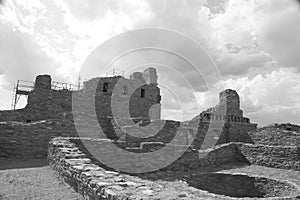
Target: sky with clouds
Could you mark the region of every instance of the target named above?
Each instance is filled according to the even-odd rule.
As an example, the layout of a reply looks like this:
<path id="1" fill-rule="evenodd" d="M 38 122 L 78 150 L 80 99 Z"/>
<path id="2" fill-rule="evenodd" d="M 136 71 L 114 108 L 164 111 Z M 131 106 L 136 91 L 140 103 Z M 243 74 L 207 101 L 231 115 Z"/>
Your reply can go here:
<path id="1" fill-rule="evenodd" d="M 127 45 L 146 40 L 155 43 L 168 46 L 187 56 L 189 60 L 196 60 L 196 70 L 181 58 L 169 52 L 150 49 L 138 52 L 133 52 L 115 61 L 114 65 L 123 69 L 128 74 L 135 70 L 139 70 L 149 66 L 157 67 L 162 93 L 162 114 L 165 118 L 181 120 L 190 119 L 203 110 L 214 105 L 218 102 L 218 93 L 225 88 L 231 88 L 237 90 L 241 99 L 241 106 L 246 116 L 259 125 L 265 125 L 277 122 L 288 122 L 300 124 L 300 48 L 300 4 L 293 0 L 124 0 L 120 1 L 114 0 L 55 0 L 51 1 L 43 0 L 2 0 L 0 6 L 0 109 L 10 109 L 13 86 L 18 79 L 33 80 L 37 74 L 51 74 L 54 80 L 75 83 L 87 58 L 95 49 L 121 34 L 150 27 L 171 30 L 185 36 L 202 48 L 198 49 L 184 39 L 169 35 L 146 32 L 113 45 L 114 49 L 122 49 Z M 106 53 L 98 56 L 105 59 Z"/>

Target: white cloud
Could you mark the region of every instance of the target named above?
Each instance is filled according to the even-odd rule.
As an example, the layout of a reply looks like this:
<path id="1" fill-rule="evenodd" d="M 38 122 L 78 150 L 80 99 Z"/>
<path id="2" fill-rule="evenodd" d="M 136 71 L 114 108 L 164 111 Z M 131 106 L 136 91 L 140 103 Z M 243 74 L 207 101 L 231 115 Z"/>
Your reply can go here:
<path id="1" fill-rule="evenodd" d="M 300 51 L 300 40 L 298 36 L 300 33 L 299 19 L 300 21 L 300 10 L 295 1 L 287 0 L 280 1 L 266 0 L 251 0 L 247 1 L 241 0 L 228 0 L 224 12 L 217 13 L 211 20 L 211 24 L 214 29 L 211 39 L 211 45 L 215 45 L 220 52 L 216 54 L 217 61 L 219 55 L 223 56 L 226 51 L 231 54 L 231 59 L 228 55 L 226 58 L 229 62 L 239 60 L 250 62 L 250 66 L 246 65 L 242 71 L 245 73 L 247 68 L 254 67 L 260 67 L 270 60 L 278 61 L 280 66 L 291 67 L 299 67 L 299 57 L 296 53 Z M 231 46 L 236 47 L 236 49 L 228 49 L 228 45 Z M 235 72 L 234 67 L 233 68 L 225 71 Z M 230 50 L 238 50 L 235 52 L 230 52 Z M 237 67 L 241 68 L 238 61 Z M 235 66 L 235 64 L 231 62 L 231 66 Z M 222 67 L 222 61 L 219 65 Z"/>

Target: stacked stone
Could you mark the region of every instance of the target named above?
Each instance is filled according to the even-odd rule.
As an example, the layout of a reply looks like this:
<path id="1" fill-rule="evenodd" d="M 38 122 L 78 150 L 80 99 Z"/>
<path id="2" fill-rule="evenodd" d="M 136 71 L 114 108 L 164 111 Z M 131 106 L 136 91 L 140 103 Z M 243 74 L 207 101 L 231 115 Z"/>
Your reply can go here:
<path id="1" fill-rule="evenodd" d="M 286 128 L 281 128 L 284 126 L 280 125 L 271 126 L 260 128 L 256 130 L 250 131 L 249 134 L 254 142 L 255 142 L 255 144 L 265 145 L 282 146 L 299 146 L 300 148 L 300 132 L 290 131 L 292 130 L 286 130 Z"/>
<path id="2" fill-rule="evenodd" d="M 278 146 L 258 145 L 254 145 L 241 143 L 237 143 L 237 146 L 241 152 L 249 162 L 250 164 L 263 166 L 276 168 L 287 169 L 300 170 L 300 153 L 299 149 L 295 146 Z"/>
<path id="3" fill-rule="evenodd" d="M 220 145 L 210 149 L 203 151 L 199 151 L 194 149 L 190 149 L 186 146 L 169 145 L 161 142 L 144 142 L 137 148 L 126 148 L 126 145 L 124 146 L 126 150 L 137 153 L 148 153 L 166 146 L 174 152 L 177 151 L 182 151 L 182 155 L 176 161 L 166 168 L 160 170 L 164 171 L 180 169 L 187 167 L 189 169 L 197 169 L 198 167 L 211 166 L 219 165 L 227 163 L 248 163 L 247 161 L 239 151 L 237 147 L 233 143 Z M 85 150 L 85 145 L 92 147 L 96 149 L 102 153 L 106 153 L 106 145 L 118 145 L 118 143 L 112 141 L 100 139 L 78 138 L 72 138 L 68 140 L 75 145 L 83 152 L 87 155 L 87 157 L 93 158 L 93 155 L 90 154 L 86 148 Z M 160 155 L 155 159 L 160 160 L 161 158 L 162 162 L 165 158 L 164 156 L 170 156 L 171 154 L 167 155 Z M 135 165 L 134 160 L 126 160 L 126 163 L 130 164 Z M 104 165 L 96 160 L 93 160 L 100 165 Z M 142 167 L 143 164 L 144 163 L 135 163 Z M 81 141 L 85 140 L 84 141 L 84 145 Z M 199 155 L 203 155 L 200 158 Z M 122 159 L 121 157 L 117 159 Z"/>
<path id="4" fill-rule="evenodd" d="M 76 147 L 76 145 L 70 142 L 69 138 L 55 138 L 50 142 L 48 156 L 49 163 L 52 168 L 58 171 L 65 181 L 67 183 L 87 199 L 109 199 L 113 200 L 122 199 L 136 199 L 137 197 L 141 197 L 147 199 L 153 196 L 161 190 L 161 186 L 150 181 L 140 179 L 140 178 L 127 175 L 112 171 L 108 171 L 92 163 L 90 159 Z"/>
<path id="5" fill-rule="evenodd" d="M 51 138 L 61 136 L 76 136 L 76 131 L 71 121 L 53 120 L 45 120 L 41 121 L 32 123 L 10 122 L 1 122 L 0 125 L 1 134 L 0 135 L 0 151 L 4 154 L 2 155 L 10 159 L 46 159 L 47 155 L 48 143 Z"/>

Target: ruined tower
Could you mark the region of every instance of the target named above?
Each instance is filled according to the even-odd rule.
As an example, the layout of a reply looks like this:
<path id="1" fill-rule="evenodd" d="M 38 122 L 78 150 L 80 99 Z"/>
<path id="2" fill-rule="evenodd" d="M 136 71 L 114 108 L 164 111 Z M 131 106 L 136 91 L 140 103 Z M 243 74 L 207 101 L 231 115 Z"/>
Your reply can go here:
<path id="1" fill-rule="evenodd" d="M 240 108 L 240 99 L 238 94 L 235 90 L 227 89 L 219 93 L 219 103 L 215 106 L 210 108 L 196 116 L 192 121 L 198 121 L 199 123 L 198 132 L 194 143 L 197 148 L 202 148 L 206 145 L 204 141 L 205 140 L 209 141 L 206 148 L 209 148 L 212 143 L 218 144 L 232 142 L 238 142 L 253 143 L 253 142 L 248 134 L 249 131 L 256 129 L 257 124 L 250 123 L 250 119 L 243 116 L 243 112 Z"/>

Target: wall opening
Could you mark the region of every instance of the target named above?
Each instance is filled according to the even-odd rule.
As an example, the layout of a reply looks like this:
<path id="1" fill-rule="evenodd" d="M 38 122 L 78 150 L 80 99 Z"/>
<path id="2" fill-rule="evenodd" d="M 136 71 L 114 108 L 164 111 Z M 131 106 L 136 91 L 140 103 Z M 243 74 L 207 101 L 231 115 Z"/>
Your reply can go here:
<path id="1" fill-rule="evenodd" d="M 125 95 L 127 95 L 128 91 L 128 87 L 127 86 L 123 86 L 122 94 Z"/>
<path id="2" fill-rule="evenodd" d="M 145 98 L 145 89 L 141 89 L 141 98 Z"/>
<path id="3" fill-rule="evenodd" d="M 108 84 L 110 83 L 105 82 L 103 83 L 103 87 L 102 91 L 104 92 L 108 92 Z"/>

